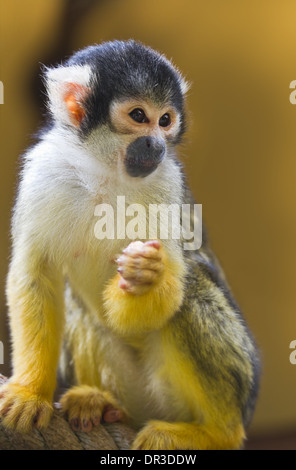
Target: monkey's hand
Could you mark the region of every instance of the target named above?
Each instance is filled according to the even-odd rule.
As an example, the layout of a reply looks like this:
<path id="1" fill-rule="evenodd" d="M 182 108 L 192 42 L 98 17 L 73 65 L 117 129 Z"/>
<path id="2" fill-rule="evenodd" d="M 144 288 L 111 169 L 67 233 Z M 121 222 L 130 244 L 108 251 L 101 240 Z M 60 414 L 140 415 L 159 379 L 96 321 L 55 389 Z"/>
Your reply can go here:
<path id="1" fill-rule="evenodd" d="M 0 387 L 0 415 L 2 423 L 9 428 L 11 428 L 19 432 L 28 432 L 34 427 L 39 429 L 47 426 L 51 417 L 53 411 L 53 407 L 51 402 L 45 398 L 31 391 L 29 387 L 17 383 L 9 382 Z"/>
<path id="2" fill-rule="evenodd" d="M 104 304 L 105 310 L 104 314 L 107 325 L 120 334 L 137 335 L 161 328 L 178 309 L 182 303 L 184 290 L 183 281 L 185 270 L 183 259 L 177 253 L 170 257 L 159 240 L 152 240 L 144 243 L 139 241 L 130 243 L 117 260 L 118 268 L 118 273 L 109 283 L 104 292 Z"/>
<path id="3" fill-rule="evenodd" d="M 131 242 L 125 250 L 123 250 L 123 254 L 117 259 L 118 269 L 116 270 L 120 273 L 119 287 L 124 290 L 135 295 L 140 295 L 150 290 L 153 285 L 158 282 L 164 270 L 163 255 L 163 250 L 159 241 L 157 240 L 152 240 L 144 243 L 140 241 Z"/>
<path id="4" fill-rule="evenodd" d="M 91 431 L 93 427 L 99 424 L 102 420 L 109 423 L 111 422 L 124 421 L 126 418 L 126 414 L 109 392 L 99 390 L 96 386 L 79 385 L 72 388 L 63 395 L 60 401 L 61 408 L 63 413 L 69 421 L 71 426 L 74 431 L 82 431 L 87 432 Z"/>

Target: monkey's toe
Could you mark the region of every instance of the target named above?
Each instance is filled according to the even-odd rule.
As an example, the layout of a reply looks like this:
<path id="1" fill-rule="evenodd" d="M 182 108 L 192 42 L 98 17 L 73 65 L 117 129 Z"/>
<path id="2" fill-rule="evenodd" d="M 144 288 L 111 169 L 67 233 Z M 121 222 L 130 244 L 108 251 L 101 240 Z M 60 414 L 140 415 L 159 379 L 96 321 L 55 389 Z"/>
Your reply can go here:
<path id="1" fill-rule="evenodd" d="M 111 394 L 105 391 L 102 391 L 95 387 L 84 385 L 80 385 L 72 388 L 63 395 L 60 401 L 62 411 L 68 420 L 71 426 L 74 431 L 81 431 L 88 432 L 92 430 L 93 426 L 97 425 L 102 421 L 111 422 L 120 421 L 124 421 L 126 417 L 126 413 L 124 411 L 118 404 Z"/>

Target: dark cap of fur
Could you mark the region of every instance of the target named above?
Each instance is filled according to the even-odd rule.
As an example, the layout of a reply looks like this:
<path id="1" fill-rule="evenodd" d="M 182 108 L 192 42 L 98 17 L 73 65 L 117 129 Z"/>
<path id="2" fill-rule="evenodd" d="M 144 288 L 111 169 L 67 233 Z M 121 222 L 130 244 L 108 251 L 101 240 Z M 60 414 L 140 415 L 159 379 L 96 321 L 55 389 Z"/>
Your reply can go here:
<path id="1" fill-rule="evenodd" d="M 184 99 L 181 87 L 181 75 L 163 56 L 149 47 L 133 40 L 127 41 L 113 41 L 91 46 L 75 53 L 65 64 L 70 66 L 75 65 L 87 65 L 91 68 L 93 75 L 92 90 L 85 102 L 87 116 L 82 125 L 82 132 L 87 133 L 99 125 L 108 122 L 110 103 L 114 100 L 122 98 L 140 98 L 149 99 L 157 105 L 172 104 L 181 115 L 182 125 L 180 135 L 185 131 L 184 114 Z"/>

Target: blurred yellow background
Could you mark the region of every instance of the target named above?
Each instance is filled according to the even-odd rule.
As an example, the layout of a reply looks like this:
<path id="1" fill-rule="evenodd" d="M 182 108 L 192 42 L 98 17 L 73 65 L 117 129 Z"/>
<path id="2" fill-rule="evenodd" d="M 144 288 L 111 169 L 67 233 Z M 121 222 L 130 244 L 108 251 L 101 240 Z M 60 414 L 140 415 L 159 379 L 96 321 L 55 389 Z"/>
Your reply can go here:
<path id="1" fill-rule="evenodd" d="M 169 2 L 128 0 L 25 0 L 1 1 L 0 55 L 0 79 L 4 85 L 4 104 L 0 105 L 1 132 L 0 291 L 0 340 L 4 344 L 5 364 L 0 366 L 1 373 L 9 374 L 9 347 L 5 300 L 5 278 L 8 266 L 10 243 L 9 234 L 10 216 L 16 190 L 19 156 L 32 141 L 31 136 L 40 126 L 43 110 L 41 104 L 44 99 L 39 75 L 41 64 L 51 65 L 59 62 L 74 51 L 90 44 L 112 39 L 138 39 L 164 53 L 178 66 L 192 85 L 188 98 L 191 125 L 180 154 L 197 201 L 203 205 L 203 218 L 208 228 L 213 247 L 221 261 L 234 293 L 257 340 L 263 359 L 263 376 L 260 394 L 250 436 L 278 435 L 296 432 L 296 366 L 290 363 L 290 342 L 296 339 L 295 293 L 296 289 L 296 218 L 295 178 L 296 174 L 296 144 L 295 140 L 296 106 L 289 102 L 289 83 L 296 78 L 296 1 L 250 0 L 206 0 L 173 0 Z"/>

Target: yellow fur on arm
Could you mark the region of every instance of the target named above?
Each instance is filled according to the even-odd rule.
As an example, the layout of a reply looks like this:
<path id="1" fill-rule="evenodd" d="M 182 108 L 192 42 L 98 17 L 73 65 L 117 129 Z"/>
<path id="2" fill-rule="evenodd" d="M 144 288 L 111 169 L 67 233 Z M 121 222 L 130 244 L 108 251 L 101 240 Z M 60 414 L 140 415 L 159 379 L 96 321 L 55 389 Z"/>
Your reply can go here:
<path id="1" fill-rule="evenodd" d="M 118 273 L 109 283 L 103 293 L 105 312 L 105 319 L 107 323 L 112 329 L 120 334 L 140 334 L 154 330 L 160 329 L 174 314 L 182 304 L 184 287 L 183 287 L 184 267 L 182 261 L 169 263 L 165 258 L 164 263 L 164 271 L 158 283 L 153 285 L 149 291 L 140 295 L 136 295 L 122 290 L 119 286 L 120 275 Z"/>
<path id="2" fill-rule="evenodd" d="M 63 288 L 62 279 L 52 271 L 51 267 L 43 264 L 41 269 L 28 271 L 22 276 L 22 267 L 16 264 L 10 271 L 8 279 L 7 291 L 13 348 L 13 373 L 12 382 L 26 386 L 31 392 L 51 401 L 56 384 L 56 372 L 64 323 L 63 306 Z"/>

